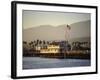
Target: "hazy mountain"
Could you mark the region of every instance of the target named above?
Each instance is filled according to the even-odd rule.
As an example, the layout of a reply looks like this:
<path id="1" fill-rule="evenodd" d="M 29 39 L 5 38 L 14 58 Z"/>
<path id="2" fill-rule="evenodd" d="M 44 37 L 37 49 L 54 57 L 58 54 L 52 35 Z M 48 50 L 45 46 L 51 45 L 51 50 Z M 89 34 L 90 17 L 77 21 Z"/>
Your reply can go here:
<path id="1" fill-rule="evenodd" d="M 91 27 L 90 22 L 91 21 L 86 21 L 82 22 L 76 22 L 78 23 L 71 24 L 71 28 L 70 33 L 71 38 L 75 38 L 86 37 L 90 37 L 90 31 L 91 33 L 90 29 L 91 31 L 90 25 Z"/>
<path id="2" fill-rule="evenodd" d="M 23 40 L 26 41 L 30 41 L 39 39 L 42 40 L 50 40 L 48 41 L 53 40 L 66 40 L 67 37 L 71 40 L 77 39 L 75 40 L 79 39 L 80 39 L 80 40 L 84 38 L 84 39 L 89 38 L 86 40 L 89 40 L 90 36 L 90 21 L 82 21 L 84 22 L 79 22 L 71 24 L 70 23 L 71 29 L 69 30 L 68 31 L 66 25 L 68 24 L 65 24 L 61 25 L 54 27 L 56 26 L 48 25 L 42 25 L 35 27 L 27 29 L 23 29 Z M 68 35 L 67 33 L 68 32 Z"/>

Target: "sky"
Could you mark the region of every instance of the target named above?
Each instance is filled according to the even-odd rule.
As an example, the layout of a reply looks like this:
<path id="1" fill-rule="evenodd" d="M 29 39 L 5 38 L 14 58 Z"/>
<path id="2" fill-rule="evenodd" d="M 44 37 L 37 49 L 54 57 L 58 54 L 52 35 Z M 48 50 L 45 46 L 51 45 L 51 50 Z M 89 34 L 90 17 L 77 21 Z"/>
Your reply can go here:
<path id="1" fill-rule="evenodd" d="M 39 26 L 42 25 L 51 25 L 56 27 L 57 26 L 65 24 L 69 24 L 69 25 L 73 23 L 83 21 L 90 20 L 90 14 L 88 13 L 80 13 L 66 12 L 55 12 L 47 11 L 49 12 L 45 11 L 41 11 L 27 10 L 23 10 L 22 15 L 22 21 L 23 29 L 26 29 Z"/>

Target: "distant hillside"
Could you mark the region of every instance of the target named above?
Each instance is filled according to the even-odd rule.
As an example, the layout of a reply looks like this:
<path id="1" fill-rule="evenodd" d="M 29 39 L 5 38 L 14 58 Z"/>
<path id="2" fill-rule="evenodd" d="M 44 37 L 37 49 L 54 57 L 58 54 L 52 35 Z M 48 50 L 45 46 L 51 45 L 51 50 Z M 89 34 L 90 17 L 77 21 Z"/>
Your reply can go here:
<path id="1" fill-rule="evenodd" d="M 85 21 L 83 22 L 78 22 L 70 25 L 71 27 L 70 34 L 71 38 L 70 36 L 71 40 L 72 38 L 76 38 L 87 37 L 90 37 L 91 34 L 90 31 L 91 33 L 90 29 L 91 31 L 90 25 L 91 27 L 90 22 L 91 21 Z"/>
<path id="2" fill-rule="evenodd" d="M 29 41 L 38 39 L 43 40 L 65 40 L 65 29 L 66 25 L 62 25 L 61 27 L 61 25 L 58 27 L 54 27 L 50 25 L 42 25 L 44 26 L 40 26 L 28 29 L 23 30 L 23 38 L 25 41 Z"/>
<path id="3" fill-rule="evenodd" d="M 66 25 L 64 24 L 65 25 L 60 25 L 55 27 L 50 25 L 40 25 L 40 26 L 27 29 L 23 29 L 23 40 L 26 41 L 30 41 L 39 39 L 42 40 L 50 40 L 48 41 L 53 40 L 66 40 L 66 27 L 67 23 Z M 71 28 L 69 32 L 70 36 L 69 35 L 70 40 L 79 39 L 80 37 L 80 39 L 84 38 L 85 39 L 90 37 L 90 21 L 85 21 L 81 22 L 78 22 L 70 25 L 71 27 Z"/>

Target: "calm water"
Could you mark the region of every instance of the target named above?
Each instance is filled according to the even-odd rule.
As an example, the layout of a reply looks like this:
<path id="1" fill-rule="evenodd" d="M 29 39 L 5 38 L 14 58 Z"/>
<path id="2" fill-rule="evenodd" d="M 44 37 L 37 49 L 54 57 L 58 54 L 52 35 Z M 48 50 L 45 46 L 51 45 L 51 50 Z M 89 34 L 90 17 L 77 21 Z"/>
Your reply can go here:
<path id="1" fill-rule="evenodd" d="M 46 68 L 55 68 L 68 67 L 73 67 L 86 66 L 90 66 L 90 60 L 86 59 L 59 59 L 47 58 L 33 57 L 23 57 L 23 69 L 33 69 Z"/>

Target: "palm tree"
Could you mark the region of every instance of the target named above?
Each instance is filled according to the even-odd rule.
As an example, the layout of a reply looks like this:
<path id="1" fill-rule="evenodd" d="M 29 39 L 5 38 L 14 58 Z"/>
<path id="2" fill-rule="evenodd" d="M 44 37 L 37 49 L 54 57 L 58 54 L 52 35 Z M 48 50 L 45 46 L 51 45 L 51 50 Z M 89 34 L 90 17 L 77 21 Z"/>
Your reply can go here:
<path id="1" fill-rule="evenodd" d="M 23 41 L 23 44 L 27 44 L 27 42 L 25 41 Z"/>
<path id="2" fill-rule="evenodd" d="M 39 44 L 41 47 L 42 42 L 40 39 Z"/>
<path id="3" fill-rule="evenodd" d="M 23 41 L 23 48 L 26 48 L 27 46 L 27 42 L 25 41 Z"/>
<path id="4" fill-rule="evenodd" d="M 39 39 L 37 39 L 36 43 L 37 41 L 37 46 L 39 42 Z"/>
<path id="5" fill-rule="evenodd" d="M 44 39 L 43 42 L 44 46 L 46 42 L 45 41 Z"/>
<path id="6" fill-rule="evenodd" d="M 31 49 L 31 42 L 29 44 Z"/>
<path id="7" fill-rule="evenodd" d="M 47 41 L 47 45 L 49 45 L 49 41 Z"/>
<path id="8" fill-rule="evenodd" d="M 31 41 L 31 44 L 33 44 L 33 41 Z"/>

